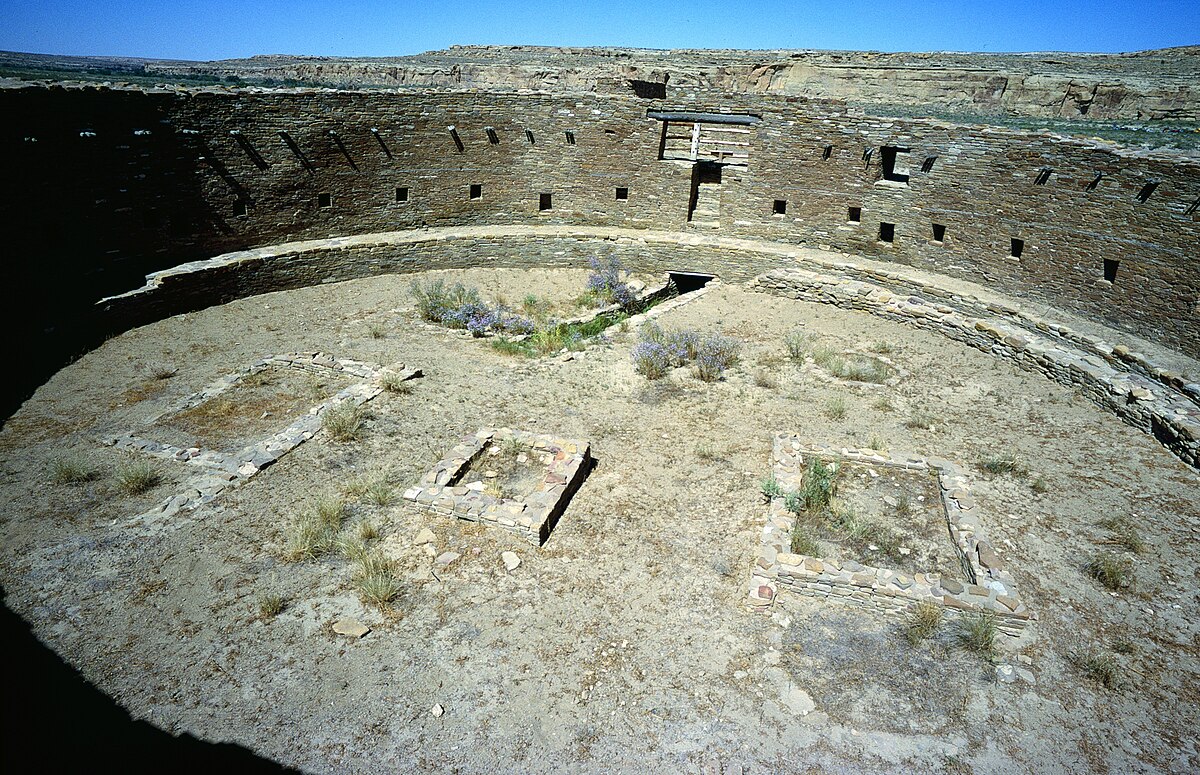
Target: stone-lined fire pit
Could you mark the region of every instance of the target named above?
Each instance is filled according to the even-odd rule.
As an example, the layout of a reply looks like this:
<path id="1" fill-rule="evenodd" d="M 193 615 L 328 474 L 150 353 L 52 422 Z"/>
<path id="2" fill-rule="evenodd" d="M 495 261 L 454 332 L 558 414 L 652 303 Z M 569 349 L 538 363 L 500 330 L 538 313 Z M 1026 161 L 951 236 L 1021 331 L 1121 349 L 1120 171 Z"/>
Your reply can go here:
<path id="1" fill-rule="evenodd" d="M 418 507 L 437 513 L 496 526 L 516 533 L 538 546 L 544 543 L 575 492 L 586 477 L 591 465 L 590 446 L 588 442 L 502 428 L 479 430 L 456 445 L 402 497 Z"/>

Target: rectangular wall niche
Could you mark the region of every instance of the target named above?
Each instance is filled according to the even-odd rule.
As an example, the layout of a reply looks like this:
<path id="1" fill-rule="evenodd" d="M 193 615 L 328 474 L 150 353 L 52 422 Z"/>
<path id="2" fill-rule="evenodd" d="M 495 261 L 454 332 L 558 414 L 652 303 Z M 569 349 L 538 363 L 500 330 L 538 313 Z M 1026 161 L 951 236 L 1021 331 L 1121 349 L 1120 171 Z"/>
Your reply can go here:
<path id="1" fill-rule="evenodd" d="M 943 224 L 933 223 L 932 226 L 933 241 L 940 244 L 944 241 L 946 226 Z"/>
<path id="2" fill-rule="evenodd" d="M 546 211 L 552 209 L 552 193 L 541 193 L 539 196 L 539 211 Z"/>
<path id="3" fill-rule="evenodd" d="M 481 199 L 482 193 L 482 188 L 481 184 L 471 184 L 469 188 L 469 198 L 473 200 Z"/>
<path id="4" fill-rule="evenodd" d="M 323 193 L 318 194 L 317 200 L 319 208 L 332 208 L 332 197 L 330 193 Z"/>
<path id="5" fill-rule="evenodd" d="M 1022 256 L 1025 242 L 1021 239 L 1015 238 L 1010 238 L 1010 257 L 1020 259 Z"/>
<path id="6" fill-rule="evenodd" d="M 778 215 L 786 214 L 787 206 L 787 202 L 784 200 L 775 199 L 772 208 L 772 213 Z"/>
<path id="7" fill-rule="evenodd" d="M 881 222 L 879 229 L 879 241 L 886 243 L 893 243 L 894 239 L 895 223 Z"/>
<path id="8" fill-rule="evenodd" d="M 397 187 L 395 190 L 395 202 L 407 202 L 409 198 L 409 189 L 406 187 Z"/>
<path id="9" fill-rule="evenodd" d="M 617 187 L 615 190 L 615 199 L 618 201 L 624 201 L 628 200 L 629 190 L 625 187 Z"/>
<path id="10" fill-rule="evenodd" d="M 1104 259 L 1103 264 L 1104 280 L 1110 283 L 1114 283 L 1116 278 L 1119 265 L 1119 261 L 1114 259 Z"/>
<path id="11" fill-rule="evenodd" d="M 881 160 L 884 180 L 900 183 L 907 183 L 910 177 L 909 162 L 909 148 L 890 146 L 881 146 Z"/>
<path id="12" fill-rule="evenodd" d="M 848 221 L 851 223 L 859 223 L 861 220 L 861 207 L 848 207 Z"/>
<path id="13" fill-rule="evenodd" d="M 248 212 L 248 204 L 246 200 L 238 199 L 233 204 L 233 215 L 236 217 L 245 217 Z"/>

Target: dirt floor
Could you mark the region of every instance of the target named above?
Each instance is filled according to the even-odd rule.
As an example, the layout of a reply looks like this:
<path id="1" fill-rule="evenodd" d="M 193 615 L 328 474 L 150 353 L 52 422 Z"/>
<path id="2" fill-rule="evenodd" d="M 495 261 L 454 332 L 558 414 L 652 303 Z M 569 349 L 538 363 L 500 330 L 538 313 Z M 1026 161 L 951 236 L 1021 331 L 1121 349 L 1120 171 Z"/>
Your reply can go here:
<path id="1" fill-rule="evenodd" d="M 307 771 L 854 773 L 1193 772 L 1200 770 L 1200 656 L 1197 641 L 1200 477 L 1155 442 L 1067 389 L 952 341 L 869 316 L 720 286 L 660 317 L 660 324 L 734 336 L 744 344 L 742 363 L 721 382 L 701 383 L 684 368 L 654 384 L 635 374 L 630 357 L 637 332 L 611 329 L 611 340 L 565 358 L 525 360 L 493 352 L 485 342 L 416 323 L 406 277 L 381 277 L 254 297 L 156 323 L 112 339 L 51 379 L 0 431 L 0 575 L 8 600 L 47 644 L 133 714 L 167 730 L 234 742 Z M 963 648 L 948 623 L 932 639 L 910 646 L 896 618 L 785 595 L 770 618 L 744 609 L 749 572 L 765 513 L 759 482 L 769 474 L 772 433 L 793 430 L 811 441 L 919 452 L 968 463 L 1015 454 L 1029 475 L 978 474 L 974 491 L 989 533 L 1039 620 L 1021 640 L 1002 639 L 994 664 Z M 321 433 L 209 508 L 171 518 L 134 518 L 179 490 L 183 464 L 156 461 L 163 482 L 139 496 L 121 494 L 115 472 L 130 459 L 97 441 L 105 435 L 144 431 L 151 418 L 220 377 L 273 354 L 313 350 L 384 365 L 400 362 L 424 370 L 410 393 L 386 392 L 371 402 L 359 440 L 336 442 Z M 407 509 L 399 497 L 464 434 L 502 426 L 590 441 L 598 463 L 541 549 L 507 533 Z M 336 551 L 309 561 L 284 562 L 289 530 L 323 495 L 350 493 L 345 532 L 367 522 L 379 531 L 368 543 L 395 562 L 404 584 L 390 612 L 363 605 L 352 583 L 353 564 Z M 783 338 L 798 327 L 838 350 L 888 342 L 890 359 L 910 375 L 896 387 L 851 387 L 816 378 L 789 361 Z M 431 272 L 518 300 L 528 292 L 567 302 L 585 286 L 583 270 Z M 1082 570 L 1097 549 L 1114 549 L 1102 519 L 1130 516 L 1145 542 L 1132 589 L 1111 594 Z M 1124 684 L 1111 690 L 1084 673 L 1074 659 L 1093 645 L 1114 654 Z M 97 474 L 81 484 L 55 481 L 53 461 L 84 455 Z M 331 631 L 345 617 L 372 628 L 361 640 Z M 1028 669 L 1036 683 L 997 680 L 1000 664 Z M 268 596 L 282 597 L 284 610 L 270 617 L 259 610 Z M 270 409 L 281 429 L 302 405 Z M 249 444 L 263 428 L 256 419 L 243 431 Z M 509 550 L 522 562 L 508 571 L 500 555 Z M 153 372 L 166 362 L 177 372 L 161 380 Z"/>

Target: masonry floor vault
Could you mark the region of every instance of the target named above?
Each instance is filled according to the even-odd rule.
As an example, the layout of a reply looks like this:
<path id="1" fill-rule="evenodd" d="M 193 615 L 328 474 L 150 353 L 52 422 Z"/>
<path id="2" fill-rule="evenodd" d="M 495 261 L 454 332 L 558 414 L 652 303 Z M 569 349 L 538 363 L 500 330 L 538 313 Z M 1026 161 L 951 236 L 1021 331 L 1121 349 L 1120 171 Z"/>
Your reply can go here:
<path id="1" fill-rule="evenodd" d="M 1065 388 L 961 344 L 866 314 L 755 293 L 725 281 L 659 321 L 742 338 L 745 363 L 725 381 L 706 385 L 684 375 L 648 384 L 631 370 L 632 331 L 566 360 L 514 361 L 474 341 L 413 326 L 407 277 L 384 276 L 253 297 L 143 327 L 114 338 L 53 377 L 1 431 L 0 571 L 9 600 L 50 646 L 133 713 L 163 728 L 236 741 L 289 764 L 319 770 L 427 769 L 626 772 L 699 770 L 951 771 L 962 762 L 977 772 L 1195 769 L 1198 607 L 1185 570 L 1197 565 L 1197 475 L 1154 441 Z M 989 515 L 989 535 L 1011 563 L 1023 598 L 1042 613 L 1037 627 L 1001 652 L 1006 663 L 1026 656 L 1036 684 L 997 682 L 992 668 L 945 639 L 914 650 L 896 634 L 894 620 L 792 599 L 767 618 L 744 611 L 746 581 L 763 512 L 757 485 L 781 427 L 816 442 L 858 448 L 876 434 L 885 445 L 972 462 L 996 450 L 1013 450 L 1049 487 L 1036 494 L 1024 480 L 981 476 L 972 494 Z M 164 494 L 119 498 L 108 475 L 80 487 L 49 484 L 46 461 L 66 448 L 91 454 L 98 467 L 110 472 L 122 454 L 93 442 L 98 434 L 152 417 L 159 407 L 264 354 L 325 351 L 364 362 L 419 364 L 425 374 L 411 393 L 376 397 L 361 442 L 337 443 L 317 435 L 209 509 L 151 524 L 129 519 Z M 311 500 L 357 476 L 381 470 L 399 488 L 418 479 L 458 437 L 483 427 L 509 427 L 590 440 L 597 466 L 544 546 L 402 507 L 355 503 L 354 516 L 380 526 L 379 546 L 401 566 L 406 588 L 391 615 L 363 606 L 349 586 L 349 567 L 337 556 L 289 565 L 279 560 L 284 527 Z M 812 378 L 788 363 L 782 337 L 799 326 L 842 350 L 886 338 L 908 380 L 868 391 Z M 1080 572 L 1079 556 L 1106 544 L 1101 516 L 1136 514 L 1150 549 L 1138 559 L 1136 588 L 1114 597 Z M 439 273 L 515 299 L 530 291 L 560 297 L 577 294 L 586 273 L 578 270 L 469 270 Z M 1081 641 L 1109 644 L 1132 642 L 1136 686 L 1114 694 L 1083 678 L 1069 660 Z M 129 405 L 119 396 L 145 382 L 148 363 L 180 364 L 161 395 Z M 272 621 L 257 617 L 256 602 L 265 591 L 285 596 L 289 605 Z M 330 631 L 332 621 L 357 617 L 373 631 L 353 642 Z M 942 418 L 933 430 L 906 427 L 918 408 Z M 832 419 L 823 408 L 837 396 L 849 404 L 844 419 Z M 431 576 L 432 553 L 460 555 Z M 507 550 L 522 560 L 510 573 L 499 556 Z"/>

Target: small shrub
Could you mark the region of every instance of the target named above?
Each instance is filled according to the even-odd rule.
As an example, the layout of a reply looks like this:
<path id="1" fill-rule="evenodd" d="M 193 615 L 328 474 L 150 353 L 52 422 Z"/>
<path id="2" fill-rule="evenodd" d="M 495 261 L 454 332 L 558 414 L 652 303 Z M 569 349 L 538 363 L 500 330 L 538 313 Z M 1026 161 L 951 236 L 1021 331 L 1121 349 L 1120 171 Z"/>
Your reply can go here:
<path id="1" fill-rule="evenodd" d="M 889 343 L 881 340 L 877 340 L 871 344 L 868 348 L 870 352 L 878 354 L 888 354 L 893 352 L 894 350 L 893 346 Z"/>
<path id="2" fill-rule="evenodd" d="M 892 412 L 895 408 L 893 404 L 885 397 L 877 400 L 873 405 L 874 409 L 881 412 Z"/>
<path id="3" fill-rule="evenodd" d="M 160 482 L 162 477 L 147 461 L 132 461 L 118 467 L 116 473 L 116 481 L 118 490 L 127 495 L 140 495 L 150 490 Z"/>
<path id="4" fill-rule="evenodd" d="M 909 429 L 917 429 L 930 430 L 934 428 L 937 422 L 936 416 L 929 412 L 921 409 L 916 409 L 910 415 L 905 424 Z"/>
<path id="5" fill-rule="evenodd" d="M 994 475 L 1010 475 L 1016 477 L 1022 477 L 1027 476 L 1028 472 L 1016 455 L 1011 453 L 1003 455 L 986 457 L 980 460 L 978 465 L 981 470 Z"/>
<path id="6" fill-rule="evenodd" d="M 807 354 L 809 345 L 809 336 L 798 329 L 789 333 L 785 337 L 784 342 L 790 358 L 794 361 L 802 362 Z"/>
<path id="7" fill-rule="evenodd" d="M 881 437 L 874 433 L 868 443 L 868 448 L 875 451 L 881 451 L 885 449 L 885 445 Z"/>
<path id="8" fill-rule="evenodd" d="M 590 271 L 587 281 L 587 293 L 596 299 L 606 304 L 617 304 L 625 308 L 636 299 L 636 295 L 624 280 L 625 272 L 620 262 L 616 257 L 600 258 L 594 257 L 589 260 Z"/>
<path id="9" fill-rule="evenodd" d="M 813 460 L 807 468 L 799 494 L 800 499 L 804 509 L 810 512 L 816 513 L 828 511 L 836 491 L 838 468 L 827 464 L 819 458 Z"/>
<path id="10" fill-rule="evenodd" d="M 1037 494 L 1044 494 L 1048 492 L 1050 488 L 1044 477 L 1038 475 L 1030 484 L 1031 491 Z"/>
<path id="11" fill-rule="evenodd" d="M 694 371 L 697 377 L 706 382 L 712 382 L 721 379 L 725 371 L 737 363 L 739 359 L 740 344 L 735 340 L 717 334 L 713 334 L 703 339 L 696 351 Z"/>
<path id="12" fill-rule="evenodd" d="M 497 351 L 507 355 L 527 357 L 532 357 L 535 353 L 531 344 L 527 341 L 516 341 L 502 337 L 497 337 L 490 340 L 490 346 Z"/>
<path id="13" fill-rule="evenodd" d="M 841 363 L 840 355 L 836 350 L 826 345 L 820 345 L 811 349 L 811 355 L 816 365 L 830 371 L 839 366 Z"/>
<path id="14" fill-rule="evenodd" d="M 994 615 L 987 612 L 982 612 L 963 616 L 959 621 L 959 639 L 963 646 L 968 650 L 990 659 L 995 655 L 995 640 L 998 631 Z"/>
<path id="15" fill-rule="evenodd" d="M 457 327 L 465 327 L 465 321 L 454 315 L 466 305 L 484 305 L 477 290 L 458 283 L 448 286 L 444 280 L 438 279 L 428 283 L 414 282 L 410 287 L 419 315 L 427 321 Z"/>
<path id="16" fill-rule="evenodd" d="M 380 339 L 385 337 L 387 332 L 386 327 L 381 324 L 376 322 L 368 323 L 367 331 L 371 339 Z"/>
<path id="17" fill-rule="evenodd" d="M 363 409 L 349 401 L 344 401 L 328 407 L 322 412 L 322 426 L 334 440 L 343 442 L 357 439 L 361 431 L 365 417 Z"/>
<path id="18" fill-rule="evenodd" d="M 359 568 L 354 577 L 355 586 L 364 601 L 384 610 L 401 593 L 401 585 L 396 576 L 396 568 L 394 562 L 378 555 L 366 555 L 359 562 Z"/>
<path id="19" fill-rule="evenodd" d="M 258 612 L 261 618 L 266 619 L 273 618 L 283 611 L 286 606 L 286 601 L 282 596 L 275 594 L 268 594 L 259 597 L 257 604 Z"/>
<path id="20" fill-rule="evenodd" d="M 1110 532 L 1109 542 L 1116 544 L 1133 553 L 1142 553 L 1146 547 L 1137 527 L 1127 516 L 1105 518 L 1099 524 Z"/>
<path id="21" fill-rule="evenodd" d="M 1102 585 L 1111 590 L 1117 591 L 1131 586 L 1133 581 L 1133 574 L 1132 565 L 1128 560 L 1110 552 L 1100 552 L 1089 559 L 1084 565 L 1084 569 L 1087 574 L 1099 581 Z"/>
<path id="22" fill-rule="evenodd" d="M 895 509 L 896 515 L 902 518 L 906 518 L 911 515 L 912 511 L 911 502 L 907 494 L 902 494 L 898 500 Z"/>
<path id="23" fill-rule="evenodd" d="M 760 482 L 760 491 L 765 501 L 770 502 L 773 498 L 782 496 L 783 492 L 781 487 L 775 477 L 772 475 L 764 478 Z"/>
<path id="24" fill-rule="evenodd" d="M 632 356 L 636 372 L 651 380 L 659 379 L 667 375 L 678 363 L 678 358 L 674 352 L 663 344 L 655 341 L 644 341 L 635 346 L 632 351 Z"/>
<path id="25" fill-rule="evenodd" d="M 839 420 L 845 418 L 848 410 L 847 402 L 842 397 L 836 397 L 825 404 L 825 413 L 830 419 Z"/>
<path id="26" fill-rule="evenodd" d="M 1121 688 L 1123 681 L 1123 671 L 1120 663 L 1114 655 L 1104 652 L 1096 647 L 1091 647 L 1074 655 L 1071 660 L 1088 678 L 1097 682 L 1107 689 L 1113 690 Z"/>
<path id="27" fill-rule="evenodd" d="M 806 513 L 804 502 L 799 492 L 791 492 L 786 495 L 784 505 L 785 509 L 789 512 L 797 516 L 805 515 Z"/>
<path id="28" fill-rule="evenodd" d="M 385 372 L 380 379 L 380 386 L 387 392 L 403 395 L 410 395 L 413 391 L 412 379 L 406 379 L 401 375 L 393 372 Z"/>
<path id="29" fill-rule="evenodd" d="M 98 471 L 89 461 L 81 457 L 67 457 L 53 459 L 50 464 L 51 480 L 58 484 L 77 484 L 95 480 L 98 476 Z"/>
<path id="30" fill-rule="evenodd" d="M 703 444 L 697 446 L 695 451 L 698 458 L 704 461 L 716 461 L 722 459 L 716 448 L 710 444 Z"/>
<path id="31" fill-rule="evenodd" d="M 790 537 L 790 551 L 794 554 L 809 556 L 815 556 L 819 554 L 819 547 L 815 540 L 802 524 L 800 520 L 796 520 L 793 525 Z"/>
<path id="32" fill-rule="evenodd" d="M 904 629 L 904 634 L 909 643 L 915 646 L 921 641 L 932 636 L 941 624 L 944 612 L 942 606 L 928 601 L 923 601 L 918 603 L 909 610 Z"/>

